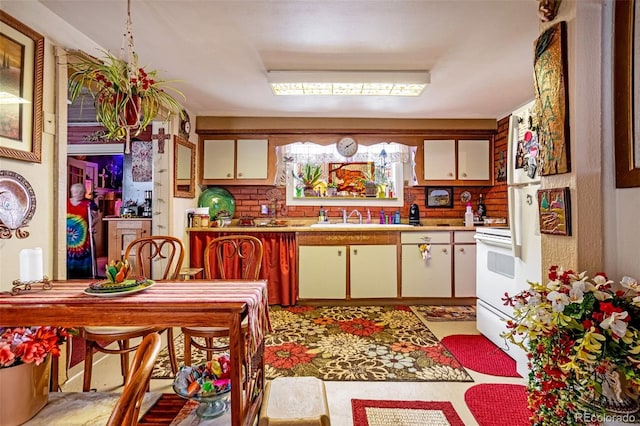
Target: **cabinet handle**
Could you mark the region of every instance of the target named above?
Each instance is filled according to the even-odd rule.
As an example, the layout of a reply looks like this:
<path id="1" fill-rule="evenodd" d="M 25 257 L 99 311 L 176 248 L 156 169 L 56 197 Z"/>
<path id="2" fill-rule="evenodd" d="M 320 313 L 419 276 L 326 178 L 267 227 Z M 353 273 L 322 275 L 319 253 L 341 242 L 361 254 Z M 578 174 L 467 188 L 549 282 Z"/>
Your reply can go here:
<path id="1" fill-rule="evenodd" d="M 447 176 L 453 177 L 453 173 L 451 172 L 447 174 L 449 175 Z"/>
<path id="2" fill-rule="evenodd" d="M 422 237 L 421 240 L 428 242 L 432 241 L 431 240 L 431 237 L 425 236 L 427 237 Z"/>
<path id="3" fill-rule="evenodd" d="M 227 173 L 226 177 L 231 177 L 232 176 L 231 173 Z"/>
<path id="4" fill-rule="evenodd" d="M 353 252 L 354 255 L 357 255 L 358 254 L 358 250 L 356 249 L 354 249 Z"/>
<path id="5" fill-rule="evenodd" d="M 338 250 L 338 256 L 342 256 L 342 250 Z"/>
<path id="6" fill-rule="evenodd" d="M 463 253 L 465 252 L 464 248 L 460 248 L 459 251 Z"/>
<path id="7" fill-rule="evenodd" d="M 244 175 L 242 173 L 238 173 L 238 177 L 242 177 Z"/>
<path id="8" fill-rule="evenodd" d="M 448 254 L 448 252 L 447 248 L 443 248 L 442 251 L 442 252 L 446 254 L 447 252 Z"/>
<path id="9" fill-rule="evenodd" d="M 463 177 L 467 177 L 467 173 L 463 173 Z"/>

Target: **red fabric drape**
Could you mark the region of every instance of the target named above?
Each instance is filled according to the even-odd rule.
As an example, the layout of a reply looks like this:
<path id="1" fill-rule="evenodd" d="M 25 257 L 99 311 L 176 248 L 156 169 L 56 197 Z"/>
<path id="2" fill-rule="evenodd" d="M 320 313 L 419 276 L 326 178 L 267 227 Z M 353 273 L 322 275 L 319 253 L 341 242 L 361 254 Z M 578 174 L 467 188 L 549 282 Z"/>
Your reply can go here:
<path id="1" fill-rule="evenodd" d="M 260 239 L 263 245 L 264 253 L 259 278 L 268 280 L 268 303 L 286 306 L 295 305 L 297 298 L 297 278 L 296 273 L 297 269 L 296 242 L 294 233 L 282 233 L 274 232 L 256 233 L 248 232 L 243 234 L 255 236 Z M 209 241 L 219 236 L 236 234 L 227 232 L 192 231 L 189 238 L 190 254 L 190 267 L 195 268 L 204 268 L 204 250 Z M 196 278 L 203 278 L 205 273 L 199 273 Z M 229 265 L 230 270 L 238 265 Z M 216 274 L 215 278 L 219 278 L 216 267 Z"/>

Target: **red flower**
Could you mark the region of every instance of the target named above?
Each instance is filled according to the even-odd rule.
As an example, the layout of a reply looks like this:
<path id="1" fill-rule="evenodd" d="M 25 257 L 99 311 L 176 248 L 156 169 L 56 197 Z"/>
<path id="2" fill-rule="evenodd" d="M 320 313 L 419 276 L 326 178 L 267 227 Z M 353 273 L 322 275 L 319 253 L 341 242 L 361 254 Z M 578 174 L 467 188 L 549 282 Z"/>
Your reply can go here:
<path id="1" fill-rule="evenodd" d="M 347 333 L 353 334 L 359 336 L 370 336 L 378 332 L 382 331 L 385 327 L 377 325 L 375 322 L 367 319 L 358 318 L 348 321 L 343 321 L 339 322 L 340 329 Z"/>
<path id="2" fill-rule="evenodd" d="M 291 369 L 300 364 L 306 364 L 311 362 L 316 355 L 312 353 L 307 353 L 308 349 L 304 346 L 292 343 L 287 343 L 277 346 L 265 346 L 264 356 L 265 362 L 277 368 L 286 369 Z"/>

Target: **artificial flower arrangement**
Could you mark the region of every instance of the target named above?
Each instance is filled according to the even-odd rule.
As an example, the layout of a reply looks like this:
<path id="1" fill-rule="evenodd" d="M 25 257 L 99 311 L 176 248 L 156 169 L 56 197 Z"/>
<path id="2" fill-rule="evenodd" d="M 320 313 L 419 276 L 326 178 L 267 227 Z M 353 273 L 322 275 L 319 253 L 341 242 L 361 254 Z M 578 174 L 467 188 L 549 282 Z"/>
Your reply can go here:
<path id="1" fill-rule="evenodd" d="M 528 351 L 530 371 L 528 381 L 528 403 L 532 413 L 531 425 L 563 425 L 586 424 L 609 413 L 631 413 L 638 410 L 637 400 L 640 389 L 640 285 L 634 278 L 623 277 L 620 290 L 614 290 L 606 274 L 599 272 L 591 279 L 584 274 L 552 266 L 549 271 L 549 283 L 543 284 L 530 282 L 530 288 L 514 295 L 505 294 L 505 304 L 514 307 L 514 319 L 507 322 L 508 331 L 502 336 Z"/>
<path id="2" fill-rule="evenodd" d="M 60 355 L 60 346 L 74 331 L 61 327 L 39 326 L 37 327 L 20 327 L 10 328 L 0 327 L 0 368 L 5 368 L 15 366 L 22 364 L 34 363 L 39 366 L 46 358 L 50 354 L 56 357 Z"/>
<path id="3" fill-rule="evenodd" d="M 125 61 L 104 50 L 104 60 L 84 56 L 72 66 L 75 71 L 69 76 L 69 95 L 72 102 L 82 93 L 82 88 L 87 88 L 95 100 L 96 118 L 106 129 L 105 139 L 119 140 L 139 135 L 151 121 L 166 113 L 168 118 L 172 114 L 183 116 L 183 107 L 166 89 L 184 98 L 183 94 L 176 89 L 168 86 L 169 82 L 158 78 L 156 70 L 148 71 L 138 65 L 138 55 L 131 53 L 132 61 Z"/>

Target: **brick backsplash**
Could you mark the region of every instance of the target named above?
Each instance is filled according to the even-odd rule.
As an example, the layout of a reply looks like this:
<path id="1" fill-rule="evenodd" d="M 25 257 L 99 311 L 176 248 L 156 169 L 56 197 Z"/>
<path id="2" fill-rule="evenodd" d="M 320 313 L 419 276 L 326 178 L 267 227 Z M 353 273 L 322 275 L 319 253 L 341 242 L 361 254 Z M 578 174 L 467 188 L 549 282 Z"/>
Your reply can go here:
<path id="1" fill-rule="evenodd" d="M 506 218 L 508 213 L 506 180 L 498 182 L 497 177 L 501 158 L 505 163 L 506 168 L 508 125 L 509 116 L 498 121 L 498 127 L 494 145 L 494 187 L 454 187 L 454 204 L 452 208 L 426 208 L 425 203 L 425 187 L 404 188 L 405 201 L 409 193 L 413 194 L 415 201 L 419 206 L 422 219 L 429 218 L 460 219 L 464 218 L 466 203 L 461 201 L 461 193 L 468 190 L 471 194 L 471 203 L 475 212 L 479 196 L 483 194 L 488 216 Z M 268 204 L 267 191 L 272 190 L 273 186 L 227 186 L 225 187 L 236 199 L 236 211 L 234 217 L 238 218 L 244 216 L 261 217 L 261 204 Z M 316 217 L 318 213 L 318 206 L 287 206 L 286 216 L 300 218 L 304 217 L 311 218 Z M 340 217 L 340 207 L 334 206 L 324 206 L 330 217 Z M 370 208 L 373 217 L 376 217 L 381 207 L 372 200 L 370 206 L 357 208 L 362 209 Z M 409 205 L 406 201 L 404 206 L 400 208 L 401 218 L 408 219 Z M 396 211 L 395 207 L 385 206 L 381 208 L 388 212 Z M 284 187 L 282 191 L 284 197 Z"/>

